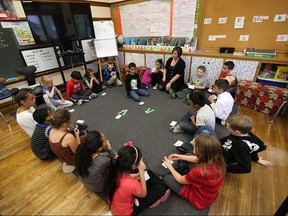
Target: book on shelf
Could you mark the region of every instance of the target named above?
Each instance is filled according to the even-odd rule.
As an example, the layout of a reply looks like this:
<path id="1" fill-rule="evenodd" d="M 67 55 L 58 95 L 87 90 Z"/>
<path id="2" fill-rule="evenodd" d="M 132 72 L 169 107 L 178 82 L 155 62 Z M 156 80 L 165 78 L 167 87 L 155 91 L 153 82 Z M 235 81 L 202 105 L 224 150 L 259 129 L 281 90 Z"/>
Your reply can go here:
<path id="1" fill-rule="evenodd" d="M 277 69 L 274 79 L 279 80 L 285 80 L 283 81 L 287 80 L 288 76 L 288 66 L 278 66 Z"/>
<path id="2" fill-rule="evenodd" d="M 245 54 L 247 53 L 250 54 L 257 54 L 276 55 L 276 50 L 263 49 L 247 48 L 244 50 Z"/>

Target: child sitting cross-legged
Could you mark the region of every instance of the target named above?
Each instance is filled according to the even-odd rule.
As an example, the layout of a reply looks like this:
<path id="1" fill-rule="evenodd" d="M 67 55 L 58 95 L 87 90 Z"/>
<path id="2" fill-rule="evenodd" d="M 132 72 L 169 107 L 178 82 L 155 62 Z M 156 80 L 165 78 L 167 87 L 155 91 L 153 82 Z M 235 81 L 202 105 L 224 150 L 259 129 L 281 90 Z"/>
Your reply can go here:
<path id="1" fill-rule="evenodd" d="M 103 69 L 104 82 L 107 87 L 110 88 L 114 85 L 118 87 L 121 87 L 123 85 L 121 81 L 119 79 L 119 73 L 115 67 L 114 68 L 114 63 L 112 59 L 109 59 L 107 63 L 107 67 Z"/>
<path id="2" fill-rule="evenodd" d="M 251 132 L 252 128 L 253 121 L 250 117 L 243 115 L 233 115 L 228 118 L 227 123 L 227 128 L 230 133 L 227 137 L 220 139 L 223 149 L 223 153 L 224 157 L 227 167 L 227 172 L 236 173 L 247 173 L 251 172 L 251 160 L 256 162 L 267 167 L 271 167 L 272 165 L 270 161 L 265 160 L 261 157 L 258 157 L 258 153 L 266 149 L 266 147 L 261 139 L 260 139 L 255 135 Z"/>
<path id="3" fill-rule="evenodd" d="M 129 70 L 129 74 L 127 74 L 125 82 L 125 86 L 127 94 L 127 96 L 132 98 L 135 101 L 139 101 L 140 99 L 140 95 L 143 96 L 149 96 L 149 92 L 145 90 L 141 89 L 140 85 L 141 83 L 139 75 L 136 72 L 136 64 L 132 62 L 128 65 Z M 139 105 L 143 105 L 144 103 L 145 102 L 140 102 Z"/>
<path id="4" fill-rule="evenodd" d="M 195 137 L 194 144 L 193 155 L 187 155 L 173 154 L 167 157 L 164 157 L 164 162 L 171 173 L 165 176 L 163 180 L 167 187 L 180 196 L 188 201 L 197 209 L 204 209 L 208 207 L 217 199 L 218 193 L 224 181 L 225 174 L 226 172 L 224 158 L 223 160 L 221 145 L 218 139 L 214 136 L 203 133 Z M 195 164 L 186 175 L 182 175 L 175 170 L 171 163 L 171 160 L 183 160 Z"/>
<path id="5" fill-rule="evenodd" d="M 73 106 L 73 102 L 69 101 L 70 100 L 65 100 L 61 92 L 53 83 L 53 81 L 51 77 L 47 76 L 43 76 L 41 79 L 42 84 L 44 85 L 43 90 L 43 97 L 47 105 L 51 110 L 52 112 L 56 110 L 57 109 L 59 109 L 71 107 Z"/>
<path id="6" fill-rule="evenodd" d="M 102 83 L 95 77 L 95 73 L 91 68 L 87 68 L 86 72 L 83 77 L 82 82 L 82 86 L 83 84 L 84 89 L 89 89 L 96 94 L 106 89 L 106 86 L 102 85 Z"/>
<path id="7" fill-rule="evenodd" d="M 47 123 L 47 119 L 50 113 L 48 109 L 46 108 L 39 108 L 38 110 L 37 108 L 33 114 L 33 117 L 37 124 L 31 139 L 31 148 L 33 152 L 39 159 L 43 160 L 47 160 L 51 159 L 56 158 L 56 156 L 52 151 L 49 144 L 48 140 L 49 128 L 49 124 Z"/>
<path id="8" fill-rule="evenodd" d="M 107 195 L 107 199 L 111 206 L 112 211 L 116 215 L 136 215 L 148 207 L 153 208 L 157 206 L 168 198 L 170 194 L 170 190 L 166 188 L 166 187 L 162 181 L 154 172 L 148 169 L 146 172 L 146 166 L 143 160 L 141 150 L 132 144 L 132 142 L 127 142 L 124 147 L 118 150 L 117 155 L 113 158 L 111 160 L 108 177 L 106 181 L 105 191 Z"/>
<path id="9" fill-rule="evenodd" d="M 158 88 L 158 85 L 162 79 L 163 75 L 163 72 L 161 71 L 163 63 L 162 59 L 157 59 L 155 63 L 155 67 L 152 68 L 152 70 L 148 69 L 145 71 L 141 79 L 141 88 L 145 90 L 149 89 L 150 83 L 154 90 Z"/>

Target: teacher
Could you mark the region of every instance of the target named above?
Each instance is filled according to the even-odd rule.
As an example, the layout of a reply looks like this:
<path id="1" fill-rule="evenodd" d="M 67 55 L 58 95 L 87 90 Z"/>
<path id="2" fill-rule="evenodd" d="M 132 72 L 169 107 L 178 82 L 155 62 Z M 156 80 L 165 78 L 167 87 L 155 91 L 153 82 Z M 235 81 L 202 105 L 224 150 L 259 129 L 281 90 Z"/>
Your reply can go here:
<path id="1" fill-rule="evenodd" d="M 182 53 L 182 48 L 178 46 L 175 46 L 172 51 L 172 55 L 173 56 L 168 59 L 164 68 L 162 81 L 160 82 L 159 86 L 159 90 L 163 90 L 162 91 L 166 90 L 170 94 L 171 98 L 175 99 L 176 97 L 175 91 L 176 92 L 182 89 L 184 85 L 184 70 L 186 66 L 184 61 L 181 57 Z"/>

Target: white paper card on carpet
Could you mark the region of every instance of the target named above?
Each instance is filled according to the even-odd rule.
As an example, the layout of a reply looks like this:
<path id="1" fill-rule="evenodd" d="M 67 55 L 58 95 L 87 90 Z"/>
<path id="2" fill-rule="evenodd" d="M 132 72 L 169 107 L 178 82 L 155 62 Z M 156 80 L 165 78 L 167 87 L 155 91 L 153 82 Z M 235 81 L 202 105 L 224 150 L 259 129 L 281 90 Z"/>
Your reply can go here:
<path id="1" fill-rule="evenodd" d="M 108 93 L 103 93 L 100 95 L 104 96 Z"/>
<path id="2" fill-rule="evenodd" d="M 150 177 L 148 173 L 147 170 L 145 170 L 144 175 L 145 182 L 146 181 L 150 179 Z"/>
<path id="3" fill-rule="evenodd" d="M 167 167 L 163 161 L 162 166 L 167 169 Z M 171 159 L 170 162 L 172 165 L 174 163 Z"/>
<path id="4" fill-rule="evenodd" d="M 176 127 L 177 122 L 176 121 L 172 121 L 170 124 L 170 126 L 174 127 L 175 125 Z"/>
<path id="5" fill-rule="evenodd" d="M 86 121 L 82 120 L 77 120 L 76 123 L 81 124 L 82 124 Z"/>
<path id="6" fill-rule="evenodd" d="M 173 146 L 176 146 L 177 147 L 182 145 L 183 143 L 183 142 L 179 140 L 173 144 L 175 145 Z"/>
<path id="7" fill-rule="evenodd" d="M 114 118 L 116 119 L 120 119 L 122 115 L 118 115 Z"/>
<path id="8" fill-rule="evenodd" d="M 68 111 L 70 112 L 70 113 L 75 111 L 76 110 L 72 109 Z"/>

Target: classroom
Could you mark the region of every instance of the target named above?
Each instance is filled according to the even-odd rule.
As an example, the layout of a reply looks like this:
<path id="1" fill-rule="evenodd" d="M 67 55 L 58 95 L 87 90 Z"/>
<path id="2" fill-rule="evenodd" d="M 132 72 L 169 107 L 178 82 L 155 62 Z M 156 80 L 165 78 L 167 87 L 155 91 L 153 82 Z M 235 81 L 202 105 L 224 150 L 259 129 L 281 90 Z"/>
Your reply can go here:
<path id="1" fill-rule="evenodd" d="M 0 215 L 110 215 L 133 214 L 156 215 L 286 215 L 288 210 L 287 160 L 288 152 L 288 114 L 287 110 L 288 84 L 288 0 L 123 0 L 34 0 L 30 1 L 0 0 L 0 156 L 1 160 Z M 131 164 L 139 170 L 138 178 L 135 184 L 143 193 L 143 184 L 147 185 L 146 199 L 133 194 L 132 211 L 122 208 L 108 205 L 106 195 L 93 189 L 85 180 L 81 168 L 80 155 L 90 136 L 98 136 L 98 130 L 104 147 L 100 149 L 108 152 L 110 174 L 113 161 L 120 163 L 121 149 L 130 148 L 136 155 Z M 221 181 L 216 192 L 208 189 L 199 198 L 196 192 L 187 199 L 184 195 L 184 182 L 193 188 L 192 171 L 204 164 L 198 166 L 199 148 L 198 144 L 205 135 L 219 146 L 226 164 L 226 174 L 222 176 L 218 169 Z M 43 128 L 44 123 L 36 122 L 35 110 L 49 110 L 49 117 L 44 119 L 52 126 L 45 138 L 54 159 L 39 159 L 33 148 L 33 142 L 40 142 L 40 138 L 36 137 L 34 128 Z M 56 125 L 57 114 L 65 112 L 71 119 L 61 123 L 71 140 L 67 145 L 73 155 L 73 165 L 57 154 L 54 145 L 57 141 L 51 135 L 60 133 Z M 241 168 L 239 160 L 245 160 L 243 155 L 235 155 L 234 161 L 228 164 L 227 156 L 234 141 L 231 137 L 240 137 L 249 164 Z M 149 181 L 142 181 L 147 174 L 151 179 L 155 176 L 165 190 L 143 210 L 139 206 L 150 198 Z M 19 115 L 23 110 L 29 112 L 34 123 L 20 124 Z M 236 125 L 246 121 L 252 127 L 245 133 L 233 128 L 233 118 Z M 224 94 L 231 97 L 228 114 L 223 117 L 226 108 L 219 103 Z M 205 119 L 209 111 L 213 117 L 212 129 Z M 184 175 L 178 161 L 188 163 Z M 187 124 L 193 127 L 193 133 L 185 128 Z M 97 153 L 90 155 L 95 162 L 98 157 Z M 27 95 L 34 101 L 29 105 Z M 170 170 L 175 168 L 180 177 Z M 198 104 L 196 96 L 203 98 Z M 76 94 L 80 85 L 82 93 Z M 223 112 L 219 115 L 217 104 Z M 28 93 L 21 98 L 21 91 Z M 203 181 L 198 187 L 205 188 Z M 178 159 L 172 159 L 175 153 Z M 166 164 L 174 161 L 174 165 Z"/>

